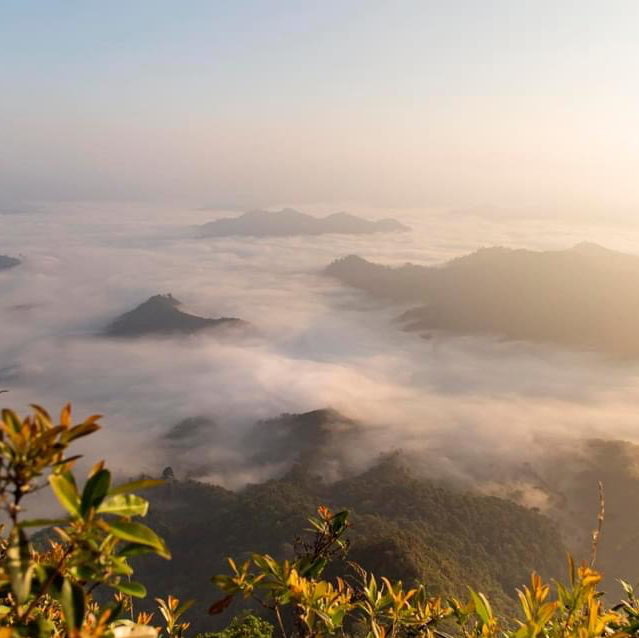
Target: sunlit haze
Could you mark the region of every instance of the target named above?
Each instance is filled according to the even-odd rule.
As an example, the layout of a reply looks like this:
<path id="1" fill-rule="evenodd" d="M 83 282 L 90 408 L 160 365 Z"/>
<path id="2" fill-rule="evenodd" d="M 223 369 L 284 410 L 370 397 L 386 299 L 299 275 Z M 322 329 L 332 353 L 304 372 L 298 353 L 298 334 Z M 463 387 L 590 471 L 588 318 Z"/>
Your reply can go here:
<path id="1" fill-rule="evenodd" d="M 502 206 L 513 210 L 539 208 L 565 212 L 636 217 L 639 205 L 637 113 L 639 109 L 639 41 L 636 36 L 639 7 L 634 1 L 596 2 L 425 1 L 231 2 L 96 2 L 5 0 L 0 7 L 0 202 L 13 207 L 50 200 L 169 200 L 225 208 L 248 208 L 282 204 L 350 202 L 385 207 L 456 206 Z"/>
<path id="2" fill-rule="evenodd" d="M 102 0 L 0 0 L 0 637 L 134 638 L 638 638 L 639 598 L 618 581 L 639 582 L 639 0 Z M 133 608 L 105 629 L 91 624 L 109 587 L 123 602 L 135 595 L 140 628 L 130 628 Z M 563 578 L 567 553 L 601 572 L 602 579 L 583 567 L 574 600 L 529 578 Z M 259 551 L 250 569 L 272 571 L 244 579 L 211 578 Z M 532 583 L 536 619 L 515 620 L 523 583 Z M 153 629 L 190 599 L 187 628 Z M 500 621 L 484 623 L 490 610 L 468 588 L 488 596 Z M 301 533 L 312 514 L 323 517 L 314 538 Z M 71 610 L 84 621 L 82 632 L 65 629 Z M 420 592 L 390 594 L 389 578 Z M 170 595 L 174 611 L 158 610 L 155 601 Z M 49 553 L 39 551 L 54 535 L 63 544 Z M 453 613 L 450 597 L 469 602 Z M 447 617 L 436 632 L 435 609 Z M 142 556 L 152 550 L 171 562 Z"/>

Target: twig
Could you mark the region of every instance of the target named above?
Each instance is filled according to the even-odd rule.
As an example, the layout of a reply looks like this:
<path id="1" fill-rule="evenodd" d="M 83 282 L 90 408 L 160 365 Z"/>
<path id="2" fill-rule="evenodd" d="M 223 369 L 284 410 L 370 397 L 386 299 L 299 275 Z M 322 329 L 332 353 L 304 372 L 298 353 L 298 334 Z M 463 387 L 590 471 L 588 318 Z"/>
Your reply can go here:
<path id="1" fill-rule="evenodd" d="M 279 625 L 282 635 L 283 638 L 287 638 L 280 612 L 279 607 L 279 605 L 275 605 L 275 610 Z"/>
<path id="2" fill-rule="evenodd" d="M 590 567 L 593 568 L 596 562 L 598 546 L 604 520 L 605 512 L 605 503 L 603 483 L 600 480 L 598 484 L 599 494 L 599 511 L 597 519 L 597 526 L 592 535 L 592 539 L 591 558 Z"/>

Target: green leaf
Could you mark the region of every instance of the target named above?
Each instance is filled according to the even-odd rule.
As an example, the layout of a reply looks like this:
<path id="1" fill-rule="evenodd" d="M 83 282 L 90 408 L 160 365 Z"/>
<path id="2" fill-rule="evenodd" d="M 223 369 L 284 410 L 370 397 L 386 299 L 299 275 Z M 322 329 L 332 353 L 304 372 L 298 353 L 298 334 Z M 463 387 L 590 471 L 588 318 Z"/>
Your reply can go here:
<path id="1" fill-rule="evenodd" d="M 349 513 L 346 509 L 334 515 L 331 521 L 331 525 L 334 535 L 340 535 L 345 529 L 347 524 Z"/>
<path id="2" fill-rule="evenodd" d="M 489 625 L 492 617 L 492 611 L 488 602 L 486 598 L 481 593 L 477 594 L 470 587 L 469 590 L 475 607 L 475 611 L 485 625 Z"/>
<path id="3" fill-rule="evenodd" d="M 61 591 L 61 604 L 66 622 L 72 633 L 76 629 L 80 629 L 83 623 L 86 609 L 85 593 L 83 588 L 77 584 L 73 584 L 67 579 L 65 579 Z"/>
<path id="4" fill-rule="evenodd" d="M 151 479 L 146 479 L 130 482 L 113 488 L 109 493 L 109 495 L 123 494 L 155 487 L 165 484 L 166 481 Z"/>
<path id="5" fill-rule="evenodd" d="M 159 555 L 165 558 L 169 559 L 171 555 L 163 540 L 158 536 L 150 528 L 140 523 L 136 522 L 118 521 L 109 521 L 108 525 L 110 533 L 119 538 L 131 542 L 149 546 Z"/>
<path id="6" fill-rule="evenodd" d="M 319 557 L 312 561 L 310 557 L 305 557 L 298 563 L 298 570 L 300 575 L 310 578 L 315 578 L 324 570 L 328 562 L 325 557 Z"/>
<path id="7" fill-rule="evenodd" d="M 49 638 L 55 634 L 55 626 L 53 622 L 47 619 L 43 615 L 39 615 L 36 621 L 37 625 L 37 631 L 34 635 L 38 638 Z"/>
<path id="8" fill-rule="evenodd" d="M 18 524 L 21 528 L 38 527 L 48 527 L 56 525 L 64 525 L 68 523 L 68 519 L 53 519 L 42 518 L 38 519 L 30 519 L 22 521 Z"/>
<path id="9" fill-rule="evenodd" d="M 148 554 L 154 552 L 154 549 L 146 545 L 142 545 L 137 543 L 127 543 L 122 549 L 118 551 L 117 556 L 120 557 L 130 557 Z"/>
<path id="10" fill-rule="evenodd" d="M 37 591 L 42 591 L 42 587 L 47 583 L 49 583 L 49 592 L 51 595 L 59 600 L 61 590 L 63 582 L 63 578 L 54 565 L 44 565 L 40 564 L 36 566 L 36 572 L 39 582 L 41 588 Z"/>
<path id="11" fill-rule="evenodd" d="M 109 471 L 105 469 L 101 469 L 91 476 L 86 483 L 83 491 L 80 508 L 81 515 L 85 517 L 90 509 L 99 507 L 106 496 L 110 486 L 111 475 Z"/>
<path id="12" fill-rule="evenodd" d="M 31 586 L 33 575 L 33 568 L 31 564 L 31 553 L 28 539 L 24 531 L 19 528 L 15 528 L 12 533 L 9 546 L 6 554 L 7 560 L 7 564 L 12 591 L 18 604 L 23 604 L 28 598 L 31 592 Z"/>
<path id="13" fill-rule="evenodd" d="M 144 585 L 136 581 L 131 581 L 129 582 L 123 581 L 114 586 L 117 590 L 127 595 L 132 596 L 139 598 L 143 598 L 147 595 L 147 591 Z"/>
<path id="14" fill-rule="evenodd" d="M 97 511 L 101 514 L 111 514 L 128 517 L 137 516 L 146 516 L 148 509 L 148 501 L 140 497 L 133 494 L 112 494 L 103 500 Z"/>
<path id="15" fill-rule="evenodd" d="M 77 518 L 80 517 L 80 499 L 75 484 L 69 478 L 66 472 L 63 474 L 54 474 L 49 476 L 48 480 L 53 491 L 61 505 L 73 516 Z"/>
<path id="16" fill-rule="evenodd" d="M 321 574 L 328 564 L 328 560 L 325 557 L 321 557 L 312 563 L 306 575 L 310 578 L 317 578 Z"/>
<path id="17" fill-rule="evenodd" d="M 71 572 L 80 580 L 87 581 L 93 580 L 95 573 L 95 569 L 88 565 L 78 565 L 77 567 L 71 568 Z"/>

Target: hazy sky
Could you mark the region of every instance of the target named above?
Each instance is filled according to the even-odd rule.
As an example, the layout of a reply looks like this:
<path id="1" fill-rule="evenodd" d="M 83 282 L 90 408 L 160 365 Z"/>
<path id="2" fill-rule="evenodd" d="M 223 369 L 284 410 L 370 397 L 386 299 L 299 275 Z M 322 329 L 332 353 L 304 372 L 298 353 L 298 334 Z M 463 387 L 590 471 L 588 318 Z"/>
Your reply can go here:
<path id="1" fill-rule="evenodd" d="M 244 208 L 277 204 L 350 201 L 390 207 L 495 205 L 555 207 L 639 208 L 639 126 L 639 5 L 636 1 L 446 0 L 233 1 L 159 0 L 118 1 L 4 0 L 0 2 L 0 208 L 41 200 L 118 199 L 178 200 L 195 204 Z"/>

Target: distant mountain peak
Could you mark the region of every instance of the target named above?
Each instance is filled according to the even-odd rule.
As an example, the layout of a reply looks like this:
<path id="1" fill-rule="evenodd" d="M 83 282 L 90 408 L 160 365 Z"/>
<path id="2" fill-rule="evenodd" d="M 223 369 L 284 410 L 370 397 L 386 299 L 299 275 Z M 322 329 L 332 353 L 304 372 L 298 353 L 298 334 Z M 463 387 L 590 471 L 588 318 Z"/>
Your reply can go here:
<path id="1" fill-rule="evenodd" d="M 371 264 L 367 260 L 359 256 L 354 254 L 350 254 L 341 258 L 335 259 L 329 267 L 336 265 L 353 266 L 363 264 Z"/>
<path id="2" fill-rule="evenodd" d="M 19 259 L 5 255 L 0 255 L 0 270 L 10 269 L 17 266 L 21 264 L 20 258 Z"/>
<path id="3" fill-rule="evenodd" d="M 338 464 L 342 445 L 348 446 L 361 427 L 360 423 L 329 407 L 298 414 L 284 413 L 277 417 L 259 421 L 250 432 L 247 441 L 247 448 L 252 447 L 256 450 L 253 459 L 258 462 L 268 461 L 284 462 L 305 459 L 307 463 L 314 466 L 321 459 L 331 458 L 333 464 Z"/>
<path id="4" fill-rule="evenodd" d="M 607 248 L 599 244 L 593 242 L 587 241 L 582 241 L 574 246 L 571 250 L 572 252 L 595 256 L 600 255 L 604 256 L 607 255 L 616 254 L 614 253 L 621 254 L 613 250 Z"/>
<path id="5" fill-rule="evenodd" d="M 141 306 L 146 304 L 155 305 L 167 305 L 172 307 L 176 307 L 182 305 L 182 302 L 173 296 L 171 292 L 166 294 L 157 294 L 152 296 L 145 302 Z"/>
<path id="6" fill-rule="evenodd" d="M 182 302 L 169 293 L 164 295 L 160 294 L 152 296 L 134 309 L 122 315 L 106 328 L 105 335 L 110 336 L 138 337 L 150 334 L 189 334 L 210 328 L 229 327 L 247 325 L 244 321 L 236 318 L 225 318 L 209 319 L 186 313 L 178 309 Z"/>
<path id="7" fill-rule="evenodd" d="M 222 237 L 231 236 L 275 237 L 280 236 L 312 236 L 324 234 L 352 234 L 356 235 L 383 232 L 408 231 L 407 227 L 393 219 L 385 219 L 378 221 L 372 221 L 344 212 L 339 212 L 323 217 L 315 217 L 291 208 L 285 208 L 279 211 L 267 211 L 261 210 L 251 211 L 234 218 L 222 218 L 207 223 L 200 227 L 203 236 Z"/>

